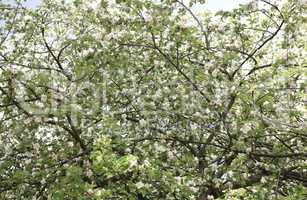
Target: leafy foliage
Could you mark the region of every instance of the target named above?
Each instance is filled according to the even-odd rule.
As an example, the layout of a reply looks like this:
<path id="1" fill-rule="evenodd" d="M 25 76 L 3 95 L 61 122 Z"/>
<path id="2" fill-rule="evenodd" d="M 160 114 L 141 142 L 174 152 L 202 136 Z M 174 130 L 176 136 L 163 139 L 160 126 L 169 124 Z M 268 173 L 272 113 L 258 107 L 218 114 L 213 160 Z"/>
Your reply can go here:
<path id="1" fill-rule="evenodd" d="M 194 10 L 196 6 L 206 2 L 202 0 L 185 1 L 173 0 L 75 0 L 71 1 L 45 0 L 37 9 L 24 8 L 21 1 L 11 4 L 0 2 L 0 199 L 70 199 L 176 200 L 181 199 L 197 200 L 278 199 L 306 199 L 307 176 L 306 165 L 307 152 L 306 59 L 306 5 L 300 0 L 271 1 L 255 0 L 232 11 L 212 13 Z"/>

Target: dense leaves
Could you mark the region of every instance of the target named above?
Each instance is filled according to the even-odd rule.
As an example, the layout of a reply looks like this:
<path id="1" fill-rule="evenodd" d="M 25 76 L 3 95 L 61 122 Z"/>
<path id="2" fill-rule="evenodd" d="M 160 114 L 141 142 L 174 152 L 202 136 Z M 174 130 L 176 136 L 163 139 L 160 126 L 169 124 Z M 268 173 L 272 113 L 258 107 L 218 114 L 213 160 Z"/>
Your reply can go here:
<path id="1" fill-rule="evenodd" d="M 214 13 L 197 11 L 196 7 L 205 1 L 149 0 L 77 0 L 71 1 L 45 0 L 37 9 L 24 8 L 21 1 L 11 5 L 0 1 L 0 199 L 106 199 L 156 200 L 264 199 L 302 200 L 306 198 L 307 176 L 306 166 L 307 150 L 307 126 L 306 87 L 307 83 L 306 6 L 303 1 L 296 0 L 274 1 L 258 0 L 233 10 Z"/>

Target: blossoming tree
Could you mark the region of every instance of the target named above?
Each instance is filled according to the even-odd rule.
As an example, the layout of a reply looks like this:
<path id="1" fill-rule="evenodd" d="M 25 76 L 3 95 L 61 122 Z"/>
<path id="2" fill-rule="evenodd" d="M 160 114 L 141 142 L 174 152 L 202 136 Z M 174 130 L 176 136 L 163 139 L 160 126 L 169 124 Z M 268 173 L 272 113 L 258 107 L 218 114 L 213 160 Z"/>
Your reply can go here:
<path id="1" fill-rule="evenodd" d="M 37 9 L 24 8 L 19 1 L 14 4 L 0 3 L 0 181 L 0 199 L 74 200 L 91 199 L 171 200 L 246 199 L 302 199 L 306 198 L 307 177 L 306 165 L 307 151 L 307 140 L 306 79 L 307 75 L 306 16 L 306 5 L 304 1 L 294 0 L 275 1 L 263 0 L 254 1 L 235 10 L 215 13 L 195 12 L 195 7 L 205 0 L 77 0 L 71 1 L 45 0 Z"/>

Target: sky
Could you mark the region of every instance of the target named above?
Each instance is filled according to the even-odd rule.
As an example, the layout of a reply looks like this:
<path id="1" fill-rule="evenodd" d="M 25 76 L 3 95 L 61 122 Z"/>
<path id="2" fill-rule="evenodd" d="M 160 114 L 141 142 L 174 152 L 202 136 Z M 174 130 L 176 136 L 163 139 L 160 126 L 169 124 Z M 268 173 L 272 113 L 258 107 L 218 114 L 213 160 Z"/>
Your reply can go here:
<path id="1" fill-rule="evenodd" d="M 244 4 L 249 2 L 251 0 L 207 0 L 205 4 L 203 5 L 198 5 L 196 9 L 199 10 L 206 9 L 214 12 L 220 10 L 230 10 L 239 6 L 239 4 Z M 39 5 L 39 3 L 43 0 L 26 0 L 25 4 L 24 5 L 31 8 L 34 8 Z M 12 0 L 11 0 L 7 0 L 5 1 L 12 2 Z"/>

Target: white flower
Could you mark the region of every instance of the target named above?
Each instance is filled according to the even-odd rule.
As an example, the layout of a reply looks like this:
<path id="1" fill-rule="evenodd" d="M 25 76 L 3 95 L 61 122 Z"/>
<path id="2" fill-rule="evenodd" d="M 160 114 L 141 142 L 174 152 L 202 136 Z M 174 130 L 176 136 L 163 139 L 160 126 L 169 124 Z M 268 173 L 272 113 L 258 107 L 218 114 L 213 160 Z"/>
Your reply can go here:
<path id="1" fill-rule="evenodd" d="M 158 66 L 162 63 L 160 61 L 156 60 L 154 60 L 154 65 L 156 66 Z"/>
<path id="2" fill-rule="evenodd" d="M 266 178 L 264 177 L 262 177 L 260 181 L 262 183 L 266 183 Z"/>
<path id="3" fill-rule="evenodd" d="M 34 150 L 37 151 L 39 150 L 40 146 L 38 143 L 34 143 L 33 146 Z"/>
<path id="4" fill-rule="evenodd" d="M 161 97 L 162 95 L 162 91 L 160 89 L 156 91 L 155 96 L 157 98 Z"/>
<path id="5" fill-rule="evenodd" d="M 169 151 L 168 150 L 167 155 L 169 159 L 174 159 L 175 157 L 173 153 Z"/>
<path id="6" fill-rule="evenodd" d="M 39 108 L 43 108 L 44 106 L 45 105 L 41 102 L 38 102 L 37 105 Z"/>
<path id="7" fill-rule="evenodd" d="M 299 3 L 303 6 L 307 4 L 307 0 L 299 0 Z"/>
<path id="8" fill-rule="evenodd" d="M 23 17 L 25 21 L 31 20 L 33 18 L 31 16 L 27 15 Z"/>
<path id="9" fill-rule="evenodd" d="M 268 101 L 264 101 L 263 105 L 268 105 L 270 103 Z"/>
<path id="10" fill-rule="evenodd" d="M 246 123 L 248 124 L 244 124 L 241 128 L 240 130 L 244 133 L 246 133 L 250 131 L 251 129 L 251 128 L 250 124 Z"/>
<path id="11" fill-rule="evenodd" d="M 195 112 L 194 115 L 196 117 L 202 117 L 202 114 L 199 112 Z M 206 111 L 205 110 L 205 112 L 206 112 Z"/>
<path id="12" fill-rule="evenodd" d="M 34 120 L 37 124 L 38 123 L 42 121 L 40 117 L 35 117 Z"/>
<path id="13" fill-rule="evenodd" d="M 233 187 L 233 184 L 231 182 L 227 182 L 226 185 L 226 187 L 231 188 Z"/>
<path id="14" fill-rule="evenodd" d="M 138 188 L 136 189 L 139 189 L 145 186 L 145 184 L 144 183 L 140 181 L 141 182 L 138 182 L 134 185 Z"/>
<path id="15" fill-rule="evenodd" d="M 25 164 L 27 165 L 31 163 L 31 159 L 27 159 L 26 161 L 25 159 Z"/>
<path id="16" fill-rule="evenodd" d="M 93 176 L 93 172 L 91 170 L 87 170 L 86 175 L 88 177 L 92 177 Z"/>
<path id="17" fill-rule="evenodd" d="M 129 163 L 130 163 L 130 167 L 136 166 L 138 164 L 137 161 L 137 157 L 133 156 L 130 156 Z"/>
<path id="18" fill-rule="evenodd" d="M 150 166 L 150 162 L 146 159 L 145 158 L 143 165 L 146 167 Z"/>
<path id="19" fill-rule="evenodd" d="M 182 178 L 180 176 L 176 176 L 175 179 L 177 182 L 177 183 L 181 182 Z"/>
<path id="20" fill-rule="evenodd" d="M 196 130 L 197 129 L 197 125 L 193 123 L 191 125 L 191 130 Z"/>
<path id="21" fill-rule="evenodd" d="M 154 145 L 156 150 L 159 152 L 165 152 L 166 150 L 166 148 L 162 145 L 160 145 L 156 143 Z"/>
<path id="22" fill-rule="evenodd" d="M 141 127 L 147 126 L 145 125 L 147 124 L 146 121 L 143 119 L 141 119 L 139 122 Z"/>
<path id="23" fill-rule="evenodd" d="M 234 87 L 233 85 L 230 89 L 231 92 L 234 92 L 236 89 L 235 85 Z"/>
<path id="24" fill-rule="evenodd" d="M 25 124 L 30 124 L 32 122 L 31 118 L 26 118 L 24 121 Z"/>
<path id="25" fill-rule="evenodd" d="M 99 5 L 99 1 L 93 0 L 95 1 L 90 1 L 88 6 L 90 6 L 88 7 L 94 10 L 97 9 Z"/>
<path id="26" fill-rule="evenodd" d="M 46 178 L 45 180 L 44 178 L 40 181 L 42 185 L 46 184 Z"/>
<path id="27" fill-rule="evenodd" d="M 71 141 L 67 143 L 68 148 L 69 147 L 73 147 L 74 145 L 75 144 Z"/>
<path id="28" fill-rule="evenodd" d="M 152 20 L 152 17 L 148 11 L 142 11 L 142 13 L 141 13 L 145 20 L 145 21 L 149 21 Z"/>

